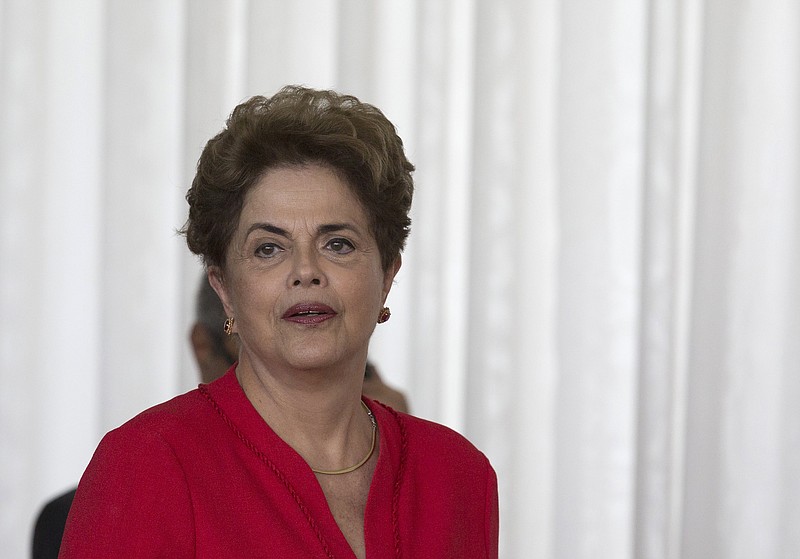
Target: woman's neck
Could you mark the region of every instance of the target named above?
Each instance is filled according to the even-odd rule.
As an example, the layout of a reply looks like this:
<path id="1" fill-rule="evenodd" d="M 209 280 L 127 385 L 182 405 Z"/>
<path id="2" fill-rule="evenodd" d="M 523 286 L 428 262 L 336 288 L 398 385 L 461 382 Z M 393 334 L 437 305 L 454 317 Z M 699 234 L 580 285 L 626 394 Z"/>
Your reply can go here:
<path id="1" fill-rule="evenodd" d="M 363 381 L 363 367 L 358 364 L 345 368 L 321 371 L 289 370 L 261 367 L 257 368 L 245 358 L 237 365 L 237 377 L 247 397 L 261 416 L 274 432 L 293 448 L 315 469 L 338 469 L 349 466 L 363 456 L 371 441 L 371 421 L 361 406 L 360 398 Z"/>

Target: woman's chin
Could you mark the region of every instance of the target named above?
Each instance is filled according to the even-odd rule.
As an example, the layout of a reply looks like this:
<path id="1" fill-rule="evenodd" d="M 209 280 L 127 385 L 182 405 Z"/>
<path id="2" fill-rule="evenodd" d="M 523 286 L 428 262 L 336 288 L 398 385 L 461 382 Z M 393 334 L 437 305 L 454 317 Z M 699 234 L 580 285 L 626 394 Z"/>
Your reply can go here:
<path id="1" fill-rule="evenodd" d="M 286 362 L 293 369 L 302 372 L 325 375 L 347 368 L 347 361 L 338 356 L 334 356 L 325 354 L 315 354 L 311 353 L 297 356 Z"/>
<path id="2" fill-rule="evenodd" d="M 325 376 L 332 374 L 338 371 L 346 370 L 350 361 L 340 354 L 332 352 L 314 351 L 307 351 L 297 352 L 288 355 L 284 355 L 280 360 L 271 359 L 266 362 L 274 364 L 282 361 L 284 369 L 300 374 L 305 374 Z"/>

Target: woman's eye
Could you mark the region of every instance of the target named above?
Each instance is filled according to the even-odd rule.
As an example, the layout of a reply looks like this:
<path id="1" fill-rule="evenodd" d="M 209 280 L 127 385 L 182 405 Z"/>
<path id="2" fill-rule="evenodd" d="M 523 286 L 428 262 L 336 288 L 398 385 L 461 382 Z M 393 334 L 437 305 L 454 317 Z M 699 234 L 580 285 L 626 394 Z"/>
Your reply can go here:
<path id="1" fill-rule="evenodd" d="M 329 241 L 326 245 L 328 249 L 338 254 L 346 254 L 352 252 L 354 248 L 353 244 L 348 241 L 348 240 L 340 238 L 336 238 Z"/>
<path id="2" fill-rule="evenodd" d="M 272 243 L 265 243 L 256 248 L 256 255 L 265 258 L 270 258 L 275 256 L 283 250 L 279 245 Z"/>

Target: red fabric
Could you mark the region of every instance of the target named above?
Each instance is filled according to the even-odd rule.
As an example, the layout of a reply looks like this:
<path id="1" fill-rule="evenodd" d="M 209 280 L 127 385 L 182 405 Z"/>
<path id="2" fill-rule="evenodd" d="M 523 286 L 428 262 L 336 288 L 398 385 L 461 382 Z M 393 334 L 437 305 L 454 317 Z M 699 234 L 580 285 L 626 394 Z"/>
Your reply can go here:
<path id="1" fill-rule="evenodd" d="M 232 369 L 223 378 L 148 410 L 105 436 L 80 482 L 67 524 L 59 558 L 241 558 L 259 557 L 296 558 L 355 558 L 334 520 L 315 475 L 301 457 L 269 428 L 243 394 Z M 498 532 L 497 478 L 487 459 L 465 439 L 448 428 L 396 412 L 373 401 L 365 400 L 378 421 L 381 448 L 365 511 L 365 534 L 367 557 L 376 559 L 399 558 L 497 558 Z"/>

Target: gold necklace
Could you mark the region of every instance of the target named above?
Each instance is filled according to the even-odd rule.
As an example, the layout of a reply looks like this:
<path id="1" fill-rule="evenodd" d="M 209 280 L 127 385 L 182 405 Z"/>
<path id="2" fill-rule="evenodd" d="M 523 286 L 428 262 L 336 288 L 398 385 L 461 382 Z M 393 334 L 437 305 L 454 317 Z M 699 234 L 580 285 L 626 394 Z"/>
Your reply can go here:
<path id="1" fill-rule="evenodd" d="M 376 438 L 376 433 L 377 423 L 371 411 L 362 400 L 361 404 L 369 417 L 372 424 L 372 437 L 370 449 L 365 457 L 356 464 L 350 467 L 338 470 L 319 470 L 312 468 L 312 471 L 317 474 L 330 475 L 339 475 L 352 472 L 358 469 L 366 463 L 371 457 L 374 451 Z"/>

